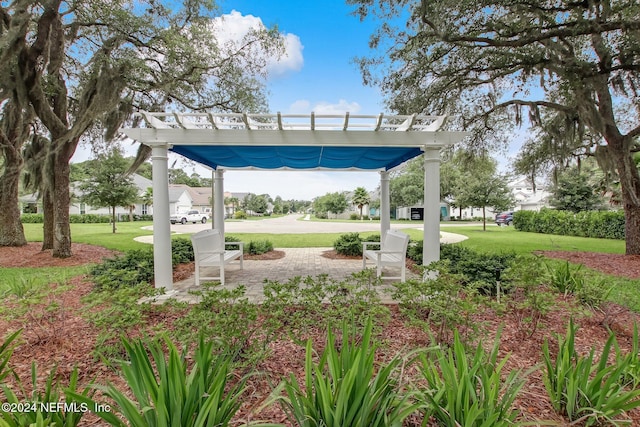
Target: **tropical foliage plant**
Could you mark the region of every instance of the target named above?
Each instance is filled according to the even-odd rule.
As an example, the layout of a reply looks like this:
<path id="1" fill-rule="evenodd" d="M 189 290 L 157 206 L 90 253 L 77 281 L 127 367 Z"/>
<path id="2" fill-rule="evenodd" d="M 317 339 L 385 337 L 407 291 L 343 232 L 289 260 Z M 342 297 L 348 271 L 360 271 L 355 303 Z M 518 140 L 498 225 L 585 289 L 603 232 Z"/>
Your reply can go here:
<path id="1" fill-rule="evenodd" d="M 616 364 L 608 365 L 608 358 L 612 349 L 616 344 L 615 334 L 611 333 L 601 352 L 599 361 L 596 361 L 594 348 L 587 356 L 580 356 L 575 349 L 575 337 L 577 328 L 571 320 L 564 339 L 559 338 L 557 355 L 554 359 L 551 355 L 547 339 L 543 346 L 543 359 L 546 370 L 543 380 L 552 405 L 559 414 L 565 415 L 573 422 L 582 422 L 587 426 L 593 425 L 625 423 L 627 420 L 623 418 L 625 412 L 640 406 L 640 389 L 628 389 L 619 381 L 630 369 L 629 363 L 634 363 L 632 359 L 619 358 Z"/>
<path id="2" fill-rule="evenodd" d="M 176 426 L 186 427 L 227 426 L 240 407 L 247 377 L 237 379 L 232 369 L 233 354 L 227 353 L 213 353 L 213 342 L 207 342 L 202 334 L 194 351 L 192 364 L 185 351 L 180 352 L 169 339 L 122 341 L 129 359 L 120 364 L 120 369 L 129 389 L 126 393 L 111 385 L 101 389 L 114 402 L 113 411 L 96 413 L 111 426 L 145 427 Z M 73 393 L 78 401 L 92 405 L 96 404 L 93 400 Z"/>
<path id="3" fill-rule="evenodd" d="M 432 415 L 440 425 L 451 427 L 466 426 L 480 427 L 509 426 L 517 425 L 518 411 L 512 407 L 513 403 L 524 384 L 524 378 L 520 371 L 512 370 L 507 374 L 503 373 L 508 357 L 498 360 L 499 342 L 499 334 L 491 351 L 487 354 L 480 343 L 470 358 L 457 330 L 454 334 L 453 346 L 446 348 L 437 348 L 429 352 L 419 353 L 420 372 L 426 383 L 426 387 L 418 394 L 426 420 Z"/>
<path id="4" fill-rule="evenodd" d="M 357 337 L 352 328 L 345 322 L 342 329 L 342 341 L 337 341 L 333 332 L 329 328 L 325 350 L 321 353 L 318 363 L 314 362 L 314 353 L 311 340 L 308 341 L 306 347 L 304 384 L 300 385 L 293 375 L 278 386 L 275 391 L 275 399 L 281 402 L 293 422 L 302 427 L 320 426 L 333 427 L 375 427 L 402 426 L 405 418 L 417 409 L 417 405 L 410 402 L 408 395 L 400 393 L 402 379 L 400 373 L 404 361 L 398 355 L 382 366 L 376 366 L 375 355 L 377 346 L 372 339 L 372 326 L 371 321 L 366 325 L 361 337 Z"/>

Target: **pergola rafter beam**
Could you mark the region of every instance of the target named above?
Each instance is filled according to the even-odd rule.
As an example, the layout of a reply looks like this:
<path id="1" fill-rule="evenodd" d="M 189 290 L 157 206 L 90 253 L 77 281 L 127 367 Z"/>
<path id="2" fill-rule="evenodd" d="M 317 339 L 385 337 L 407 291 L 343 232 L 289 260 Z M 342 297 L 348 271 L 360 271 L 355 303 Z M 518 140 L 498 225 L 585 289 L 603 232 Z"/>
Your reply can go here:
<path id="1" fill-rule="evenodd" d="M 215 170 L 216 195 L 214 202 L 215 226 L 224 232 L 224 222 L 221 215 L 224 209 L 222 195 L 224 191 L 222 174 L 225 169 L 308 170 L 362 170 L 379 171 L 381 176 L 381 193 L 385 199 L 381 203 L 381 234 L 386 233 L 390 227 L 389 196 L 389 171 L 407 160 L 424 153 L 425 179 L 425 217 L 423 232 L 424 243 L 423 258 L 425 263 L 439 259 L 439 177 L 440 149 L 464 139 L 469 133 L 439 131 L 447 116 L 400 115 L 311 114 L 190 113 L 140 112 L 147 127 L 122 129 L 123 134 L 152 148 L 154 209 L 154 264 L 156 287 L 171 289 L 173 284 L 170 270 L 171 244 L 168 216 L 169 209 L 167 153 L 170 149 Z"/>

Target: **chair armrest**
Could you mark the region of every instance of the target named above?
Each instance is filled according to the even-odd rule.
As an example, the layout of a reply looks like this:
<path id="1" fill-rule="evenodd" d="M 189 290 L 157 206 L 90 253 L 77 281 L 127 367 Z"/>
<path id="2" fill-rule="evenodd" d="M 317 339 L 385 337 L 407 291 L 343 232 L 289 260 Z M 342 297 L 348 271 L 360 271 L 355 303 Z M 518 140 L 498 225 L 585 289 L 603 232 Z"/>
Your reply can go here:
<path id="1" fill-rule="evenodd" d="M 363 247 L 363 251 L 368 249 L 368 246 L 373 245 L 371 246 L 376 246 L 380 247 L 381 246 L 381 242 L 362 242 Z"/>
<path id="2" fill-rule="evenodd" d="M 227 245 L 228 246 L 237 246 L 239 251 L 244 252 L 244 242 L 225 242 L 225 249 Z"/>

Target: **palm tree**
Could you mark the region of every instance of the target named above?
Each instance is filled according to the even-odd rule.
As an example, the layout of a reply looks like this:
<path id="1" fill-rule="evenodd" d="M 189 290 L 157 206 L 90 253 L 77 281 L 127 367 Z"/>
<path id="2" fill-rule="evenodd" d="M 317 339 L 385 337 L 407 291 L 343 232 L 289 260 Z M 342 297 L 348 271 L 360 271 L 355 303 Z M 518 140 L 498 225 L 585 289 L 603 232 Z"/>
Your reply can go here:
<path id="1" fill-rule="evenodd" d="M 352 198 L 352 203 L 358 206 L 360 213 L 360 221 L 363 217 L 362 212 L 363 206 L 370 203 L 370 197 L 368 191 L 363 187 L 359 187 L 355 189 L 354 194 Z"/>

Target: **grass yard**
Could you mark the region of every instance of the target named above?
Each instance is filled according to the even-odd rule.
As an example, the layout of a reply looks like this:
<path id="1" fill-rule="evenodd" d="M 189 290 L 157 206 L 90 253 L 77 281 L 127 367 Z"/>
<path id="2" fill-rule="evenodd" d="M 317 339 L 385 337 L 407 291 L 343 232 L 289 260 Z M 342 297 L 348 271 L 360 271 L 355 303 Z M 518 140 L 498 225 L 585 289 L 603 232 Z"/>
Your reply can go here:
<path id="1" fill-rule="evenodd" d="M 89 382 L 114 388 L 99 388 L 94 398 L 128 420 L 154 414 L 165 417 L 165 424 L 142 421 L 136 425 L 188 425 L 176 420 L 185 408 L 208 415 L 213 412 L 199 409 L 204 392 L 176 395 L 175 391 L 203 387 L 205 379 L 217 379 L 219 393 L 239 391 L 238 406 L 226 415 L 232 422 L 216 421 L 214 425 L 243 425 L 260 420 L 276 426 L 308 425 L 307 409 L 315 414 L 321 401 L 345 402 L 348 414 L 365 406 L 348 403 L 351 396 L 374 396 L 377 384 L 387 397 L 371 406 L 394 405 L 409 390 L 420 403 L 400 425 L 409 426 L 469 425 L 471 415 L 493 426 L 576 424 L 582 416 L 593 422 L 604 414 L 640 425 L 640 410 L 634 394 L 640 382 L 626 382 L 623 388 L 607 382 L 605 392 L 617 398 L 596 403 L 604 384 L 581 384 L 597 372 L 584 375 L 569 364 L 554 368 L 554 360 L 544 358 L 544 342 L 550 342 L 554 358 L 560 339 L 570 330 L 573 337 L 561 360 L 602 352 L 611 330 L 616 331 L 621 358 L 615 361 L 629 378 L 640 378 L 640 364 L 631 326 L 640 319 L 640 280 L 627 280 L 577 267 L 555 259 L 525 257 L 511 271 L 514 289 L 499 301 L 493 293 L 482 292 L 441 266 L 439 278 L 431 283 L 415 280 L 385 288 L 399 304 L 382 304 L 370 270 L 339 282 L 320 277 L 273 281 L 265 284 L 265 301 L 258 305 L 245 298 L 245 288 L 202 287 L 200 304 L 189 305 L 174 301 L 159 305 L 138 303 L 140 297 L 154 293 L 147 281 L 153 265 L 146 250 L 103 264 L 93 276 L 82 278 L 90 266 L 23 268 L 0 268 L 0 331 L 22 331 L 10 360 L 1 347 L 8 334 L 0 335 L 0 381 L 5 359 L 18 377 L 5 377 L 8 387 L 0 388 L 0 402 L 39 400 L 64 401 L 78 368 L 78 386 L 71 400 L 88 401 L 79 394 Z M 478 252 L 493 249 L 525 255 L 537 250 L 624 253 L 624 242 L 521 233 L 509 228 L 452 225 L 441 229 L 470 237 L 460 244 Z M 71 224 L 73 241 L 123 251 L 150 247 L 132 238 L 151 233 L 140 228 L 151 223 L 120 223 L 115 235 L 107 224 Z M 315 384 L 309 390 L 335 393 L 331 384 L 342 384 L 334 395 L 308 399 L 298 416 L 287 415 L 286 399 L 273 399 L 274 388 L 291 380 L 285 391 L 292 394 L 296 384 L 305 384 L 305 370 L 313 369 L 318 360 L 339 368 L 330 370 L 320 366 L 306 377 Z M 277 247 L 330 247 L 342 233 L 290 234 L 229 233 L 245 242 L 269 239 Z M 59 412 L 39 424 L 34 414 L 0 413 L 0 425 L 50 425 L 83 426 L 111 424 L 121 426 L 120 418 L 88 413 L 78 421 L 64 420 Z M 552 369 L 565 369 L 562 378 L 574 377 L 581 382 L 579 410 L 570 414 L 557 405 L 564 392 L 561 384 L 551 392 L 546 391 L 543 376 L 560 377 Z M 41 224 L 24 224 L 30 241 L 38 241 Z M 406 223 L 393 225 L 419 240 L 423 234 Z M 564 293 L 575 284 L 574 279 L 588 282 L 587 292 Z M 609 299 L 632 310 L 602 302 L 602 288 L 613 286 Z M 326 329 L 339 327 L 346 324 L 338 342 L 331 341 Z M 365 373 L 390 377 L 389 387 L 366 377 Z M 31 375 L 45 394 L 31 395 Z M 12 256 L 18 266 L 28 257 L 24 249 Z M 196 377 L 187 374 L 193 363 L 202 363 L 206 372 L 194 369 Z M 427 392 L 443 390 L 436 407 Z M 340 403 L 320 408 L 339 415 Z M 156 368 L 172 375 L 156 382 Z M 492 361 L 489 352 L 509 359 L 505 363 Z M 163 397 L 146 404 L 149 393 L 162 393 Z M 502 383 L 516 378 L 517 387 L 507 390 Z M 46 383 L 46 376 L 56 368 L 56 382 Z M 509 396 L 500 415 L 495 412 L 504 396 Z M 120 406 L 119 392 L 134 401 Z M 179 348 L 196 349 L 182 359 Z M 501 390 L 491 397 L 476 390 Z M 211 355 L 229 357 L 216 365 Z M 475 260 L 485 264 L 490 257 L 482 255 Z M 476 255 L 455 257 L 469 262 Z M 83 247 L 86 254 L 101 248 Z M 452 365 L 454 360 L 468 360 L 459 366 Z M 330 376 L 344 375 L 343 383 Z M 446 354 L 451 348 L 456 354 L 455 359 Z M 361 327 L 372 321 L 369 332 Z M 575 330 L 569 327 L 571 321 L 580 326 Z M 334 425 L 356 425 L 339 421 Z M 30 367 L 37 362 L 37 373 Z"/>

